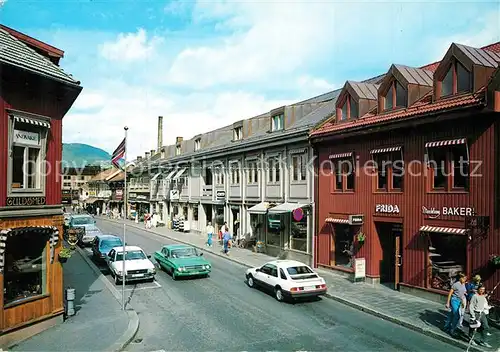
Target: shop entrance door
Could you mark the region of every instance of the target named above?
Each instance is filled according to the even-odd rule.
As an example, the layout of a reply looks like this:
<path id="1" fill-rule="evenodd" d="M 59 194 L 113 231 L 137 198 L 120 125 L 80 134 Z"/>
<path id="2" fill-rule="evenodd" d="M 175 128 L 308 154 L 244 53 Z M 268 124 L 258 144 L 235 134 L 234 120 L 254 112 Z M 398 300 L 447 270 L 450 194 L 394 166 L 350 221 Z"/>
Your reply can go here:
<path id="1" fill-rule="evenodd" d="M 379 269 L 380 275 L 380 283 L 394 289 L 399 289 L 399 284 L 402 278 L 402 224 L 398 223 L 393 223 L 377 222 L 376 227 L 380 242 L 382 251 L 382 256 Z"/>

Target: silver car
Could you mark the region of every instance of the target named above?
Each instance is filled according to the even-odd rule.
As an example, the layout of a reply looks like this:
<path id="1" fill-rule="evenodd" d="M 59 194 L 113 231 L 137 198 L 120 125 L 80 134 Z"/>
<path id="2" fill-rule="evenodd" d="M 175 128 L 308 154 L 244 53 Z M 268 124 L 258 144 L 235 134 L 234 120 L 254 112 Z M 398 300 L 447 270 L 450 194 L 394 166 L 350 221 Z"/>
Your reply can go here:
<path id="1" fill-rule="evenodd" d="M 79 240 L 80 244 L 86 245 L 90 245 L 94 240 L 97 235 L 102 234 L 100 230 L 96 225 L 96 221 L 92 216 L 85 214 L 80 214 L 78 215 L 72 215 L 70 222 L 70 229 L 83 228 L 84 232 L 82 237 Z"/>

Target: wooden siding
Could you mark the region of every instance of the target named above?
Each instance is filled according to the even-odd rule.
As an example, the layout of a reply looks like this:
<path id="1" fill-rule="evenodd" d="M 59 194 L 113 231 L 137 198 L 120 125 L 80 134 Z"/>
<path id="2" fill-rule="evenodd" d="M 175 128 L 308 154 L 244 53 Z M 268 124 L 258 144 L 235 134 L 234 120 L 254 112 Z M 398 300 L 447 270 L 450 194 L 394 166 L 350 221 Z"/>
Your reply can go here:
<path id="1" fill-rule="evenodd" d="M 337 153 L 354 152 L 358 165 L 355 186 L 355 192 L 342 194 L 331 192 L 332 177 L 319 172 L 317 190 L 318 225 L 316 244 L 317 264 L 330 265 L 332 227 L 324 221 L 329 216 L 346 218 L 350 214 L 364 214 L 365 220 L 362 229 L 366 235 L 366 240 L 356 256 L 367 259 L 367 276 L 380 277 L 379 267 L 382 256 L 382 249 L 374 222 L 389 216 L 375 213 L 375 204 L 399 205 L 400 213 L 388 217 L 387 221 L 402 222 L 403 226 L 402 254 L 403 264 L 403 276 L 400 282 L 425 288 L 426 253 L 427 241 L 425 237 L 420 235 L 419 228 L 424 225 L 455 227 L 464 228 L 464 217 L 451 216 L 438 220 L 427 219 L 422 213 L 422 206 L 439 209 L 443 207 L 472 207 L 477 215 L 489 215 L 491 224 L 488 236 L 472 247 L 469 243 L 467 250 L 467 273 L 472 274 L 480 272 L 486 280 L 487 285 L 492 286 L 500 280 L 500 271 L 486 270 L 490 254 L 500 254 L 499 224 L 495 215 L 494 193 L 499 199 L 498 180 L 498 164 L 499 122 L 494 120 L 493 116 L 478 112 L 465 119 L 430 124 L 406 128 L 391 132 L 381 132 L 362 136 L 360 144 L 360 137 L 327 142 L 316 145 L 320 164 L 328 159 L 329 155 Z M 402 193 L 374 193 L 375 178 L 368 175 L 360 169 L 366 161 L 371 160 L 370 150 L 383 147 L 402 146 L 406 166 L 412 159 L 422 162 L 413 166 L 413 172 L 423 172 L 425 168 L 423 164 L 426 142 L 439 140 L 454 139 L 467 136 L 470 160 L 476 160 L 482 163 L 478 170 L 483 176 L 470 178 L 470 192 L 456 193 L 429 193 L 426 188 L 427 177 L 405 176 Z"/>
<path id="2" fill-rule="evenodd" d="M 54 216 L 52 217 L 24 218 L 0 220 L 0 229 L 34 226 L 56 226 L 59 230 L 59 239 L 58 244 L 55 250 L 54 260 L 52 264 L 50 262 L 50 249 L 49 242 L 46 243 L 47 283 L 46 294 L 35 300 L 29 300 L 25 303 L 3 309 L 3 274 L 0 274 L 0 304 L 2 307 L 0 310 L 0 334 L 44 317 L 48 318 L 56 314 L 63 312 L 63 269 L 57 258 L 62 246 L 63 216 Z M 6 250 L 9 250 L 7 246 Z"/>

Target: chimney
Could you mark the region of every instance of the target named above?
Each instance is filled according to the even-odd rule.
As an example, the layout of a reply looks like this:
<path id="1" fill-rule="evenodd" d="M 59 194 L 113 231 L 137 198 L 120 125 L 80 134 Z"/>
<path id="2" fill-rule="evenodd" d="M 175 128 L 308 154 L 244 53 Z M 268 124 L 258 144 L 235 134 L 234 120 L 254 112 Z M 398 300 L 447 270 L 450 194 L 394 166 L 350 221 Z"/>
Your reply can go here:
<path id="1" fill-rule="evenodd" d="M 150 152 L 145 152 L 145 159 L 149 159 L 150 156 Z"/>
<path id="2" fill-rule="evenodd" d="M 176 137 L 176 144 L 177 144 L 183 141 L 183 137 Z"/>
<path id="3" fill-rule="evenodd" d="M 157 149 L 158 153 L 161 152 L 161 149 L 163 145 L 162 138 L 163 140 L 163 116 L 159 116 L 158 119 L 158 129 L 157 144 L 158 142 Z"/>

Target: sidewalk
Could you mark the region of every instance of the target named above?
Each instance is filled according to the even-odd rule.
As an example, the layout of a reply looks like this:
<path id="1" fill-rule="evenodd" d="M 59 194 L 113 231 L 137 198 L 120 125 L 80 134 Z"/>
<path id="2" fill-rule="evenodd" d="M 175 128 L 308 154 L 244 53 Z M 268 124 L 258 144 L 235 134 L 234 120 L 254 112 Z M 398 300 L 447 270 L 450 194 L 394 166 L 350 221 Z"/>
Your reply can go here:
<path id="1" fill-rule="evenodd" d="M 328 297 L 371 314 L 398 324 L 456 346 L 461 345 L 466 348 L 469 340 L 460 340 L 454 339 L 442 331 L 447 314 L 445 307 L 441 304 L 396 291 L 381 285 L 374 286 L 360 282 L 354 283 L 346 278 L 328 270 L 319 268 L 315 270 L 326 280 L 329 289 Z M 206 236 L 196 233 L 183 233 L 162 227 L 146 230 L 183 243 L 190 244 L 204 251 L 212 253 L 248 267 L 259 266 L 276 258 L 244 249 L 232 248 L 228 257 L 221 253 L 221 246 L 215 241 L 214 247 L 206 247 Z M 494 348 L 490 350 L 471 346 L 470 350 L 481 351 L 500 351 L 500 331 L 494 328 L 490 328 L 491 335 L 488 341 Z M 111 220 L 104 217 L 99 217 L 104 220 L 123 223 L 124 221 L 130 226 L 144 229 L 144 225 L 127 220 Z"/>
<path id="2" fill-rule="evenodd" d="M 118 351 L 122 349 L 124 341 L 131 338 L 129 328 L 129 313 L 122 310 L 118 302 L 102 280 L 87 263 L 78 250 L 72 256 L 64 265 L 64 288 L 70 287 L 75 288 L 76 297 L 75 302 L 75 315 L 68 318 L 65 322 L 34 336 L 11 347 L 8 351 Z"/>

